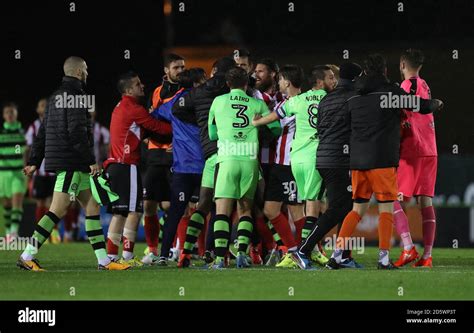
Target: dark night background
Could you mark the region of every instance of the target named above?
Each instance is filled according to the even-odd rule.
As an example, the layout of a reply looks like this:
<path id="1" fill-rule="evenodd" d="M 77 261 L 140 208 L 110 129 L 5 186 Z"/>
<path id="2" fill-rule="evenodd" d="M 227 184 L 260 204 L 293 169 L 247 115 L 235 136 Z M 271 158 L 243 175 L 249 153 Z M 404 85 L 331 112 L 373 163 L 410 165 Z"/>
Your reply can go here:
<path id="1" fill-rule="evenodd" d="M 164 15 L 164 2 L 151 0 L 126 2 L 105 0 L 101 1 L 75 1 L 76 12 L 69 11 L 71 1 L 56 1 L 38 2 L 16 1 L 2 2 L 0 14 L 0 59 L 1 69 L 0 102 L 12 100 L 19 104 L 20 119 L 25 127 L 36 117 L 35 110 L 36 101 L 42 96 L 50 94 L 61 81 L 63 60 L 70 55 L 78 55 L 86 59 L 89 67 L 88 93 L 96 95 L 98 120 L 107 125 L 113 108 L 119 99 L 115 86 L 117 75 L 132 68 L 139 73 L 149 92 L 160 83 L 162 72 L 162 55 L 165 49 L 175 47 L 232 47 L 247 46 L 255 57 L 269 56 L 275 58 L 280 64 L 297 63 L 308 69 L 314 64 L 343 62 L 342 51 L 348 49 L 351 61 L 361 62 L 369 52 L 381 52 L 389 60 L 389 77 L 394 81 L 400 81 L 398 63 L 400 51 L 413 46 L 425 51 L 426 64 L 421 74 L 431 87 L 433 97 L 442 99 L 445 103 L 445 110 L 435 116 L 439 151 L 449 153 L 453 144 L 459 144 L 460 154 L 474 154 L 472 91 L 474 76 L 474 1 L 403 1 L 404 12 L 397 11 L 399 1 L 294 1 L 294 12 L 288 12 L 289 1 L 173 0 L 171 14 Z M 131 50 L 131 60 L 124 59 L 124 49 Z M 453 50 L 459 50 L 459 60 L 452 59 Z M 16 49 L 21 50 L 21 60 L 14 59 Z M 184 13 L 177 10 L 180 2 L 184 4 Z"/>

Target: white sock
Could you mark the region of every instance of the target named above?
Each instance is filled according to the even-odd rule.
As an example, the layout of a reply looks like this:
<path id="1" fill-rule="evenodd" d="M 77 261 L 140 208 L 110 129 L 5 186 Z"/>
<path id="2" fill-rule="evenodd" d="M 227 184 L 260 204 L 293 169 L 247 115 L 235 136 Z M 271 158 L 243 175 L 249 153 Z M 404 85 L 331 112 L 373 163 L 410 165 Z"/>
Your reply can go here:
<path id="1" fill-rule="evenodd" d="M 331 257 L 335 259 L 336 263 L 340 263 L 342 259 L 343 249 L 336 249 L 333 253 Z"/>
<path id="2" fill-rule="evenodd" d="M 134 256 L 133 252 L 126 251 L 122 251 L 122 256 L 124 260 L 131 260 Z"/>
<path id="3" fill-rule="evenodd" d="M 389 264 L 389 251 L 387 250 L 380 250 L 379 255 L 379 262 L 383 265 L 385 266 Z"/>
<path id="4" fill-rule="evenodd" d="M 98 263 L 103 266 L 105 266 L 109 264 L 110 264 L 111 260 L 108 256 L 106 258 L 98 259 Z"/>
<path id="5" fill-rule="evenodd" d="M 34 257 L 32 255 L 25 252 L 24 251 L 21 255 L 21 258 L 26 261 L 29 261 L 34 259 Z"/>
<path id="6" fill-rule="evenodd" d="M 106 256 L 110 259 L 109 260 L 113 261 L 117 261 L 119 257 L 120 256 L 116 255 L 109 254 Z"/>
<path id="7" fill-rule="evenodd" d="M 38 248 L 32 244 L 30 242 L 26 247 L 22 254 L 21 253 L 21 258 L 26 261 L 29 261 L 34 259 L 34 254 L 38 253 Z"/>

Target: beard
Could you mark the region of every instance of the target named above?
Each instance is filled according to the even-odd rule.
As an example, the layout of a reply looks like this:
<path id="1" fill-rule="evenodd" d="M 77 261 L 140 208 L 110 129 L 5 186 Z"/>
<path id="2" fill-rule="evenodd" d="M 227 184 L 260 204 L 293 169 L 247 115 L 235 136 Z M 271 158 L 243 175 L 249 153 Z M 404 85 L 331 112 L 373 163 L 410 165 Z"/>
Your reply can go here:
<path id="1" fill-rule="evenodd" d="M 329 93 L 331 91 L 336 87 L 333 85 L 329 85 L 325 83 L 324 82 L 323 88 L 325 91 Z"/>
<path id="2" fill-rule="evenodd" d="M 173 83 L 178 83 L 179 81 L 179 75 L 172 75 L 174 76 L 168 75 L 168 80 Z"/>
<path id="3" fill-rule="evenodd" d="M 265 91 L 272 87 L 273 83 L 273 81 L 269 78 L 264 80 L 258 81 L 257 80 L 255 85 L 257 89 L 261 91 Z"/>

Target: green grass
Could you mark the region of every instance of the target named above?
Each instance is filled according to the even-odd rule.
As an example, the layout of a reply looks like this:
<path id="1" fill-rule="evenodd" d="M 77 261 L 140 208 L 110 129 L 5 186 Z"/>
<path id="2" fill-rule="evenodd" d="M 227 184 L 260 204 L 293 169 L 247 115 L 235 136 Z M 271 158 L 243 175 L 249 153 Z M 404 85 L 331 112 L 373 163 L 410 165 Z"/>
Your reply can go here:
<path id="1" fill-rule="evenodd" d="M 46 245 L 42 248 L 38 257 L 48 272 L 33 272 L 21 271 L 14 266 L 20 251 L 0 251 L 0 300 L 194 300 L 395 300 L 457 300 L 474 299 L 474 249 L 434 249 L 434 269 L 405 268 L 398 271 L 376 271 L 377 248 L 366 248 L 365 254 L 355 256 L 366 268 L 362 270 L 347 270 L 331 271 L 324 269 L 313 271 L 292 270 L 260 267 L 245 270 L 229 269 L 221 271 L 211 271 L 199 268 L 178 270 L 173 262 L 169 267 L 152 267 L 138 268 L 128 271 L 97 271 L 95 258 L 89 244 L 85 243 Z M 144 245 L 139 243 L 135 253 L 142 253 Z M 397 249 L 392 252 L 393 259 L 399 254 Z M 399 287 L 403 287 L 403 296 L 399 296 Z M 71 286 L 75 291 L 75 296 L 70 295 Z M 294 296 L 288 295 L 291 287 L 294 291 Z M 180 289 L 184 287 L 184 296 L 180 296 Z"/>

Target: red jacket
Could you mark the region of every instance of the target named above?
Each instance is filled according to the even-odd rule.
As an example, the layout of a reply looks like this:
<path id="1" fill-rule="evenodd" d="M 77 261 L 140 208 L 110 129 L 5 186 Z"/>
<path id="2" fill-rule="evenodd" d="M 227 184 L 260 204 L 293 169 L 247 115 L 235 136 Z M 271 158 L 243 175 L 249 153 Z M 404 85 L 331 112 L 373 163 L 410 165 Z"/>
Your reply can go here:
<path id="1" fill-rule="evenodd" d="M 144 137 L 144 130 L 162 135 L 171 135 L 172 128 L 170 124 L 163 121 L 157 120 L 150 115 L 144 107 L 140 105 L 134 97 L 128 96 L 122 96 L 122 98 L 113 111 L 110 126 L 110 140 L 109 157 L 104 163 L 104 169 L 111 163 L 121 163 L 138 165 L 140 160 L 140 143 Z"/>

